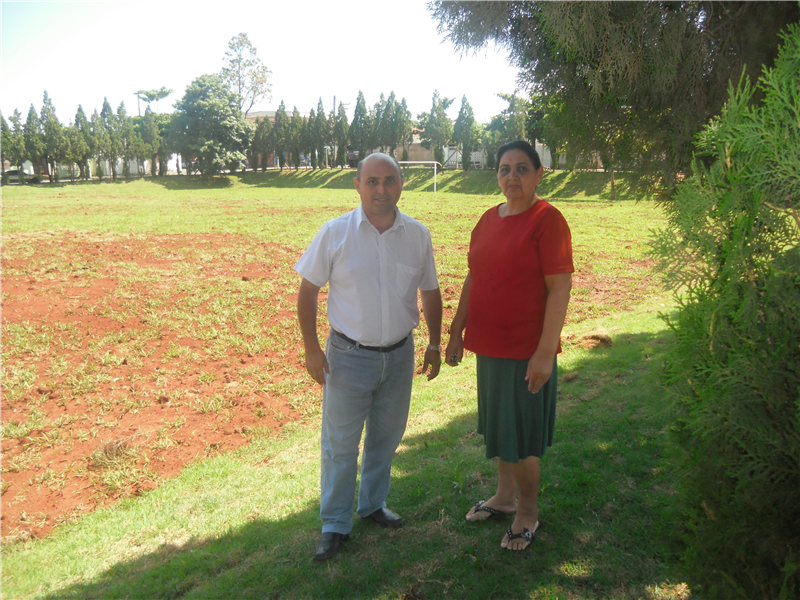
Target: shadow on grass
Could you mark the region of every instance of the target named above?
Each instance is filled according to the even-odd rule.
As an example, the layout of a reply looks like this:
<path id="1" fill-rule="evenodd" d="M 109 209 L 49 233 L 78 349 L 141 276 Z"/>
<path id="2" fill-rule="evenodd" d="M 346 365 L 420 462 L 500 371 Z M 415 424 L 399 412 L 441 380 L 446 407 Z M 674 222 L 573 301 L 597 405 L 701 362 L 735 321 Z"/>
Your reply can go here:
<path id="1" fill-rule="evenodd" d="M 592 202 L 598 199 L 611 202 L 611 173 L 588 171 L 548 171 L 539 187 L 540 195 L 555 199 L 570 199 L 586 197 L 591 197 Z M 633 173 L 615 173 L 615 201 L 635 201 L 647 199 L 637 187 L 639 183 L 639 176 Z"/>
<path id="2" fill-rule="evenodd" d="M 439 428 L 405 438 L 395 462 L 390 506 L 408 519 L 404 528 L 389 532 L 356 518 L 352 538 L 338 557 L 322 565 L 310 561 L 319 533 L 316 502 L 278 521 L 258 519 L 211 540 L 193 540 L 181 546 L 166 545 L 159 550 L 115 565 L 88 583 L 76 583 L 51 594 L 48 598 L 134 597 L 139 598 L 442 598 L 534 597 L 539 598 L 667 598 L 652 591 L 676 579 L 664 565 L 667 498 L 671 490 L 662 471 L 667 417 L 660 410 L 664 400 L 646 364 L 656 358 L 662 343 L 657 334 L 621 335 L 610 348 L 591 351 L 581 360 L 571 361 L 569 371 L 579 376 L 562 387 L 555 443 L 543 460 L 540 506 L 543 529 L 529 550 L 517 554 L 499 549 L 499 542 L 511 519 L 470 524 L 462 518 L 473 502 L 490 497 L 496 484 L 494 461 L 486 460 L 481 439 L 475 433 L 475 413 L 471 411 Z M 465 392 L 462 401 L 472 402 L 472 392 Z"/>

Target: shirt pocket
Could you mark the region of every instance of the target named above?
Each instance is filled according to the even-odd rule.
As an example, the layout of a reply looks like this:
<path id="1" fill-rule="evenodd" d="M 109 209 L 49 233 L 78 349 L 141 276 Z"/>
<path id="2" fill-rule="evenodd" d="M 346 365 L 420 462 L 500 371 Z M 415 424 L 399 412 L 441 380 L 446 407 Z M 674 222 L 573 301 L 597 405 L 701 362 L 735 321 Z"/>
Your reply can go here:
<path id="1" fill-rule="evenodd" d="M 416 299 L 416 292 L 422 277 L 422 267 L 413 267 L 400 263 L 396 263 L 396 279 L 398 292 L 401 296 L 405 297 L 412 294 Z"/>

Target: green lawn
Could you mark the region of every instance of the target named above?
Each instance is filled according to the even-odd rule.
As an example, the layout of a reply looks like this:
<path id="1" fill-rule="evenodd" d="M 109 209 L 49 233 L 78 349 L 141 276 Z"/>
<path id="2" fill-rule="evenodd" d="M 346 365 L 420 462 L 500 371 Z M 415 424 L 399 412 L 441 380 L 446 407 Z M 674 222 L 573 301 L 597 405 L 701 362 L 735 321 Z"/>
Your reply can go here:
<path id="1" fill-rule="evenodd" d="M 691 595 L 670 563 L 668 403 L 654 373 L 667 332 L 658 314 L 672 305 L 649 272 L 645 251 L 650 229 L 664 222 L 655 204 L 623 197 L 623 179 L 617 177 L 617 202 L 608 201 L 607 175 L 550 173 L 541 191 L 564 213 L 572 228 L 576 262 L 576 287 L 559 366 L 561 377 L 556 442 L 544 459 L 540 509 L 544 529 L 526 553 L 503 552 L 498 545 L 508 522 L 467 523 L 462 517 L 473 503 L 492 495 L 496 475 L 475 432 L 474 356 L 455 369 L 447 368 L 430 384 L 422 376 L 415 381 L 408 429 L 395 462 L 390 507 L 407 517 L 407 526 L 391 533 L 357 520 L 352 539 L 338 558 L 320 566 L 310 562 L 320 528 L 317 515 L 319 486 L 318 413 L 231 454 L 191 463 L 182 474 L 140 497 L 128 499 L 57 529 L 50 537 L 3 547 L 2 598 L 390 598 L 685 599 Z M 238 234 L 254 243 L 273 242 L 299 253 L 324 221 L 357 205 L 350 171 L 223 177 L 210 184 L 188 177 L 158 181 L 3 188 L 3 259 L 24 253 L 26 237 L 62 231 L 128 235 L 187 235 L 213 232 Z M 469 232 L 482 212 L 502 199 L 494 192 L 492 173 L 441 173 L 436 196 L 428 190 L 430 173 L 410 172 L 400 208 L 427 224 L 432 232 L 447 315 L 452 315 L 465 271 Z M 598 331 L 611 335 L 612 347 L 587 350 L 579 346 L 581 334 Z"/>

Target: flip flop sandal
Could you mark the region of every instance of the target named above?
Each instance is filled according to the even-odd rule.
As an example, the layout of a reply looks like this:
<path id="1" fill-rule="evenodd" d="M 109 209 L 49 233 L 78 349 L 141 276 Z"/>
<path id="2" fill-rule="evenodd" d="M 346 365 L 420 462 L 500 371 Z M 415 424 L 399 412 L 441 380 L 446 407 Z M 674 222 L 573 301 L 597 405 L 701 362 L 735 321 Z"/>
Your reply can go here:
<path id="1" fill-rule="evenodd" d="M 538 533 L 541 529 L 542 526 L 541 521 L 537 521 L 537 525 L 534 531 L 532 532 L 525 527 L 522 532 L 514 534 L 510 526 L 507 530 L 507 535 L 509 543 L 510 542 L 515 539 L 524 539 L 528 544 L 522 548 L 523 551 L 527 549 L 531 544 L 534 538 Z"/>
<path id="2" fill-rule="evenodd" d="M 486 505 L 484 501 L 479 501 L 472 510 L 472 514 L 475 514 L 479 512 L 486 512 L 490 515 L 484 519 L 479 520 L 488 520 L 494 517 L 505 517 L 514 513 L 502 511 Z"/>

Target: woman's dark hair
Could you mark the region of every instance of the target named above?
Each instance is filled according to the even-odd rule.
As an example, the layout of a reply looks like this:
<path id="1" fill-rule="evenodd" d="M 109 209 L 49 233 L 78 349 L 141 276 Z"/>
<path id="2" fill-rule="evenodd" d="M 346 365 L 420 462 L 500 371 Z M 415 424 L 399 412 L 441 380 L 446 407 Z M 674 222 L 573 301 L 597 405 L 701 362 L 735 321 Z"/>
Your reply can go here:
<path id="1" fill-rule="evenodd" d="M 515 140 L 506 143 L 500 146 L 497 151 L 496 160 L 496 173 L 499 169 L 500 160 L 505 152 L 512 150 L 519 150 L 525 153 L 530 159 L 536 171 L 538 171 L 542 166 L 540 158 L 535 149 L 527 142 L 523 140 Z"/>

